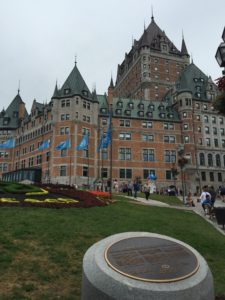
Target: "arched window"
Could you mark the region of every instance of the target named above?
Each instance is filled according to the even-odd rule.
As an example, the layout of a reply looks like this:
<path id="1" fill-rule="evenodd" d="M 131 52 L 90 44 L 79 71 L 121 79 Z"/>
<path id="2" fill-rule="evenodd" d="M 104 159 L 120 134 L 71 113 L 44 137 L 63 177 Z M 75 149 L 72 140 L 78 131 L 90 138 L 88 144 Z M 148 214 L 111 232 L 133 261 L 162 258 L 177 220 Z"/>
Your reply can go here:
<path id="1" fill-rule="evenodd" d="M 221 165 L 220 155 L 218 154 L 216 154 L 216 166 L 218 167 L 222 166 Z"/>
<path id="2" fill-rule="evenodd" d="M 204 153 L 200 153 L 199 155 L 200 165 L 203 166 L 205 165 L 205 158 Z"/>
<path id="3" fill-rule="evenodd" d="M 213 166 L 213 159 L 212 154 L 208 154 L 208 166 Z"/>

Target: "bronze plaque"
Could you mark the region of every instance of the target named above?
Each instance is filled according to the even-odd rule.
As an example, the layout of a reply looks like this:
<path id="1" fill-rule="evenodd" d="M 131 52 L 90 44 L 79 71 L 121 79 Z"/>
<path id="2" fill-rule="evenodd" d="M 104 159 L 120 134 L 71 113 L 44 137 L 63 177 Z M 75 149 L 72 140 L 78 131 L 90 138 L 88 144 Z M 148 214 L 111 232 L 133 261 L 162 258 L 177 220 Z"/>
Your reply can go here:
<path id="1" fill-rule="evenodd" d="M 105 252 L 105 258 L 109 266 L 118 272 L 126 276 L 139 280 L 153 282 L 172 282 L 184 279 L 191 276 L 197 271 L 199 266 L 197 258 L 188 248 L 175 242 L 166 239 L 154 237 L 132 237 L 130 238 L 126 238 L 114 243 L 107 248 Z"/>

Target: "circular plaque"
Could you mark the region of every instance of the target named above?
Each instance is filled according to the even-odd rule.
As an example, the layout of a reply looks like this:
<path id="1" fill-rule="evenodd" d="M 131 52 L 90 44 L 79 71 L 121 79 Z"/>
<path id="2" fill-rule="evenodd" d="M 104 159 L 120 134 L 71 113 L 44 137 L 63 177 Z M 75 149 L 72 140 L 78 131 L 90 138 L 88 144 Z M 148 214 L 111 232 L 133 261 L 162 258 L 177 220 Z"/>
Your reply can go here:
<path id="1" fill-rule="evenodd" d="M 110 245 L 105 252 L 105 259 L 108 265 L 116 271 L 126 276 L 139 280 L 153 282 L 172 282 L 181 280 L 191 276 L 198 270 L 199 264 L 197 258 L 193 252 L 186 247 L 176 242 L 162 238 L 150 237 L 133 237 L 122 239 Z"/>

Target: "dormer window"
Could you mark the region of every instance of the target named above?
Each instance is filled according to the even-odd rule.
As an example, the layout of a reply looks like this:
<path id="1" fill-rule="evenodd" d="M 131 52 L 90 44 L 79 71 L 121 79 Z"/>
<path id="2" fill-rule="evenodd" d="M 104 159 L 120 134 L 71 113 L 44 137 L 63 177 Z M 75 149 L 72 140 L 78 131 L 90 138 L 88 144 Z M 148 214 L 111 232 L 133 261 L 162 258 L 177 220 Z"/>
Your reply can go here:
<path id="1" fill-rule="evenodd" d="M 144 115 L 144 111 L 138 111 L 138 115 L 141 117 L 145 116 Z"/>
<path id="2" fill-rule="evenodd" d="M 121 115 L 122 114 L 122 110 L 120 109 L 116 109 L 116 114 Z"/>
<path id="3" fill-rule="evenodd" d="M 125 110 L 125 114 L 129 116 L 131 115 L 131 111 L 129 110 Z"/>
<path id="4" fill-rule="evenodd" d="M 139 109 L 143 110 L 144 108 L 144 104 L 143 103 L 139 103 L 138 106 Z"/>
<path id="5" fill-rule="evenodd" d="M 70 93 L 70 89 L 68 88 L 66 89 L 64 89 L 64 94 L 67 95 Z"/>
<path id="6" fill-rule="evenodd" d="M 171 112 L 169 115 L 168 113 L 168 118 L 172 119 L 174 116 L 173 112 L 172 114 Z"/>
<path id="7" fill-rule="evenodd" d="M 165 113 L 161 113 L 159 114 L 160 118 L 165 118 Z"/>
<path id="8" fill-rule="evenodd" d="M 100 111 L 102 113 L 107 113 L 107 109 L 105 108 L 101 108 Z"/>
<path id="9" fill-rule="evenodd" d="M 155 109 L 155 108 L 154 104 L 150 104 L 148 107 L 149 110 L 154 111 Z"/>
<path id="10" fill-rule="evenodd" d="M 122 108 L 123 106 L 123 105 L 122 101 L 118 101 L 117 103 L 117 107 Z"/>
<path id="11" fill-rule="evenodd" d="M 163 106 L 165 105 L 159 105 L 158 107 L 159 111 L 163 111 L 165 107 Z"/>
<path id="12" fill-rule="evenodd" d="M 152 118 L 153 114 L 152 112 L 147 112 L 147 117 Z"/>
<path id="13" fill-rule="evenodd" d="M 88 96 L 88 91 L 84 90 L 83 89 L 82 93 L 84 96 Z"/>
<path id="14" fill-rule="evenodd" d="M 134 108 L 134 106 L 133 102 L 129 102 L 128 105 L 129 108 L 132 109 Z"/>
<path id="15" fill-rule="evenodd" d="M 3 121 L 3 125 L 7 125 L 9 123 L 9 119 L 8 118 L 4 118 Z"/>

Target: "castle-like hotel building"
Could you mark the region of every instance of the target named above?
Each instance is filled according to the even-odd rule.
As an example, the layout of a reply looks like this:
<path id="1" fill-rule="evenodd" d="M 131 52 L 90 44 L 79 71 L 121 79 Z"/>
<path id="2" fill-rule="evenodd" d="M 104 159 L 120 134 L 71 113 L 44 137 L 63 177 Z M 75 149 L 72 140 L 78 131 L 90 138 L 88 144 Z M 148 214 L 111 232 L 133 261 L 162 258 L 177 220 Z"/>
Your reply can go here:
<path id="1" fill-rule="evenodd" d="M 180 51 L 176 47 L 158 26 L 153 18 L 139 40 L 134 40 L 131 50 L 125 54 L 124 60 L 118 67 L 115 86 L 112 78 L 106 95 L 98 95 L 95 90 L 90 92 L 76 64 L 60 89 L 56 86 L 50 102 L 44 105 L 34 100 L 30 113 L 26 112 L 25 104 L 18 93 L 6 110 L 0 112 L 0 139 L 3 143 L 11 138 L 15 139 L 15 148 L 0 148 L 0 175 L 3 179 L 20 181 L 24 179 L 43 182 L 75 185 L 94 184 L 100 180 L 106 181 L 116 178 L 120 183 L 138 179 L 143 182 L 151 173 L 157 177 L 156 184 L 158 189 L 174 184 L 178 187 L 197 192 L 202 185 L 209 184 L 217 187 L 223 184 L 225 177 L 225 118 L 213 109 L 212 101 L 218 93 L 217 88 L 210 77 L 206 76 L 191 60 L 183 37 Z M 111 144 L 106 148 L 98 149 L 101 137 L 105 134 L 109 126 L 109 113 L 111 117 Z M 88 135 L 89 139 L 88 148 L 76 150 L 84 135 Z M 68 147 L 56 147 L 68 141 Z M 186 164 L 181 164 L 183 157 Z M 46 147 L 41 147 L 45 143 Z"/>

